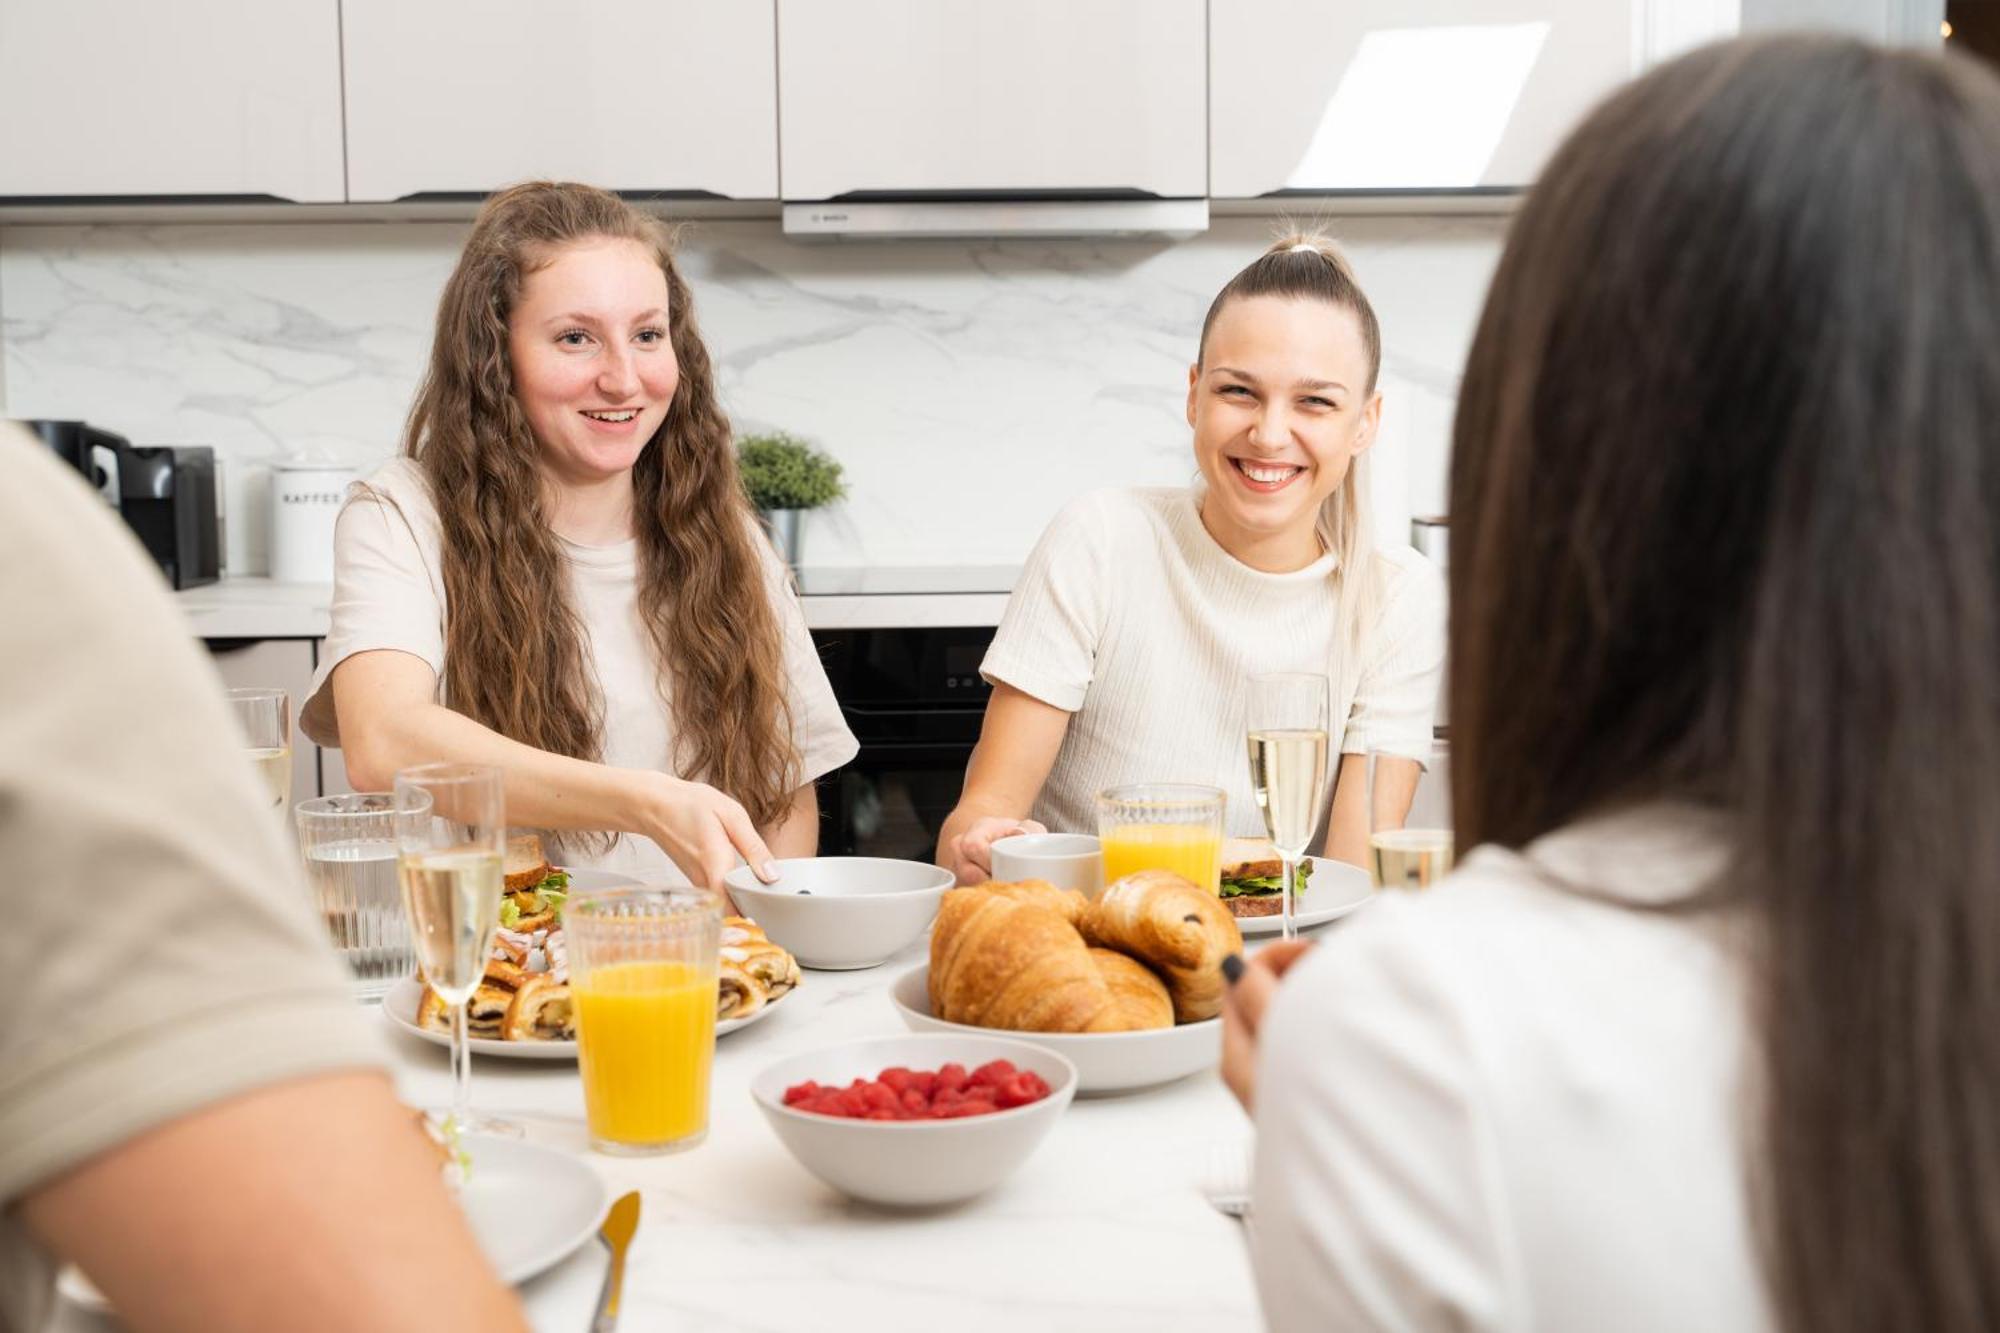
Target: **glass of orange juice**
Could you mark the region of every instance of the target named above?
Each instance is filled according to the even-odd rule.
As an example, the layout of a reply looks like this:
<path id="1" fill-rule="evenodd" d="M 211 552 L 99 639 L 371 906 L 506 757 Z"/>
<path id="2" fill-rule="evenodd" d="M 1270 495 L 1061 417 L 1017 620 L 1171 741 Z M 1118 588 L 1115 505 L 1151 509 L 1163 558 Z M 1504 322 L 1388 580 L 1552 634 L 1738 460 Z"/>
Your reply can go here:
<path id="1" fill-rule="evenodd" d="M 717 956 L 722 914 L 720 895 L 698 888 L 635 885 L 580 893 L 569 901 L 564 914 L 571 992 L 576 1014 L 578 1053 L 590 1137 L 596 1150 L 615 1155 L 646 1155 L 683 1150 L 702 1141 L 707 1131 L 718 992 Z"/>
<path id="2" fill-rule="evenodd" d="M 1226 795 L 1220 788 L 1188 784 L 1149 783 L 1106 788 L 1097 795 L 1098 822 L 1106 886 L 1141 869 L 1169 870 L 1218 894 Z"/>

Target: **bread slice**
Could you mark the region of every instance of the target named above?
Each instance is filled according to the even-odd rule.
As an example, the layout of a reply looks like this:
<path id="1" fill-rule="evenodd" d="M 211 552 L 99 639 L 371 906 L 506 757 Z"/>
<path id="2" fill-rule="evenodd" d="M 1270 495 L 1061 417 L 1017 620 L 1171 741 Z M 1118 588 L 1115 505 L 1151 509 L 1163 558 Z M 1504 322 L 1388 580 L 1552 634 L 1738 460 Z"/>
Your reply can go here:
<path id="1" fill-rule="evenodd" d="M 1264 839 L 1240 838 L 1226 839 L 1221 850 L 1221 880 L 1232 880 L 1279 876 L 1282 868 L 1282 861 L 1273 845 Z"/>
<path id="2" fill-rule="evenodd" d="M 505 887 L 507 891 L 531 890 L 552 872 L 553 868 L 548 860 L 539 836 L 532 833 L 509 838 L 505 853 Z"/>

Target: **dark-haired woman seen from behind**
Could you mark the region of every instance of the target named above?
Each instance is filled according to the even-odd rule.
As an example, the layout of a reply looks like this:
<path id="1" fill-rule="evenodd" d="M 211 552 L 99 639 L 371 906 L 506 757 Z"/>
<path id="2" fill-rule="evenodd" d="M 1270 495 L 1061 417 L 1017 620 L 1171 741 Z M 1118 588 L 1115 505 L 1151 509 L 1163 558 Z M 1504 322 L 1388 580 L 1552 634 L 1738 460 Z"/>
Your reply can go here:
<path id="1" fill-rule="evenodd" d="M 1976 66 L 1827 39 L 1786 38 L 1706 48 L 1647 76 L 1602 105 L 1558 154 L 1515 221 L 1464 376 L 1453 463 L 1450 694 L 1461 871 L 1428 894 L 1380 901 L 1312 952 L 1260 955 L 1233 990 L 1227 1070 L 1258 1116 L 1256 1265 L 1274 1328 L 1980 1330 L 2000 1327 L 2000 447 L 2000 81 Z"/>
<path id="2" fill-rule="evenodd" d="M 812 781 L 855 753 L 783 570 L 759 531 L 739 481 L 729 426 L 666 227 L 615 196 L 583 185 L 536 182 L 500 191 L 484 206 L 442 295 L 430 366 L 410 416 L 404 453 L 350 500 L 337 525 L 333 627 L 302 725 L 316 741 L 344 746 L 349 777 L 361 789 L 385 789 L 397 768 L 437 758 L 496 765 L 505 770 L 509 822 L 559 831 L 558 855 L 569 864 L 714 885 L 741 855 L 757 867 L 777 855 L 812 855 L 818 836 Z"/>

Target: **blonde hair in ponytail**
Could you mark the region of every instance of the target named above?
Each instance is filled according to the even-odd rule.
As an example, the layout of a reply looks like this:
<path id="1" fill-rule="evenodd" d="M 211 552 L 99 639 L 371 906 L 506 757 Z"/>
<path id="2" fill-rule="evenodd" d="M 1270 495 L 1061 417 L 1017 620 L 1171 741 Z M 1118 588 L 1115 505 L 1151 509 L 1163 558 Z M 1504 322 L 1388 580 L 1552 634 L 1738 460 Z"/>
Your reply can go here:
<path id="1" fill-rule="evenodd" d="M 1236 274 L 1214 299 L 1202 324 L 1196 364 L 1203 362 L 1208 334 L 1221 310 L 1233 300 L 1264 296 L 1317 301 L 1351 312 L 1359 326 L 1368 360 L 1367 395 L 1375 394 L 1381 359 L 1380 323 L 1344 252 L 1332 239 L 1316 231 L 1291 231 L 1275 240 L 1263 255 Z M 1339 581 L 1340 633 L 1336 639 L 1345 649 L 1340 671 L 1359 671 L 1366 634 L 1377 617 L 1380 595 L 1368 501 L 1370 469 L 1366 452 L 1354 457 L 1342 485 L 1323 502 L 1314 527 L 1322 543 L 1336 557 L 1333 577 Z"/>

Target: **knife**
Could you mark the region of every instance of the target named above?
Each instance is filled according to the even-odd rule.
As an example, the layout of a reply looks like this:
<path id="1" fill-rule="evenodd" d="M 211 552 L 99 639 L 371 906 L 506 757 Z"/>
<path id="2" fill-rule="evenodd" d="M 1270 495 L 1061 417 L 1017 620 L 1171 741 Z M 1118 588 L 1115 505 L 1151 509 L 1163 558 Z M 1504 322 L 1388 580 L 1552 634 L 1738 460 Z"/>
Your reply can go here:
<path id="1" fill-rule="evenodd" d="M 640 1214 L 640 1194 L 635 1191 L 626 1193 L 613 1204 L 599 1230 L 599 1236 L 609 1251 L 610 1261 L 602 1283 L 591 1327 L 593 1333 L 614 1333 L 619 1316 L 627 1248 L 638 1225 Z"/>

